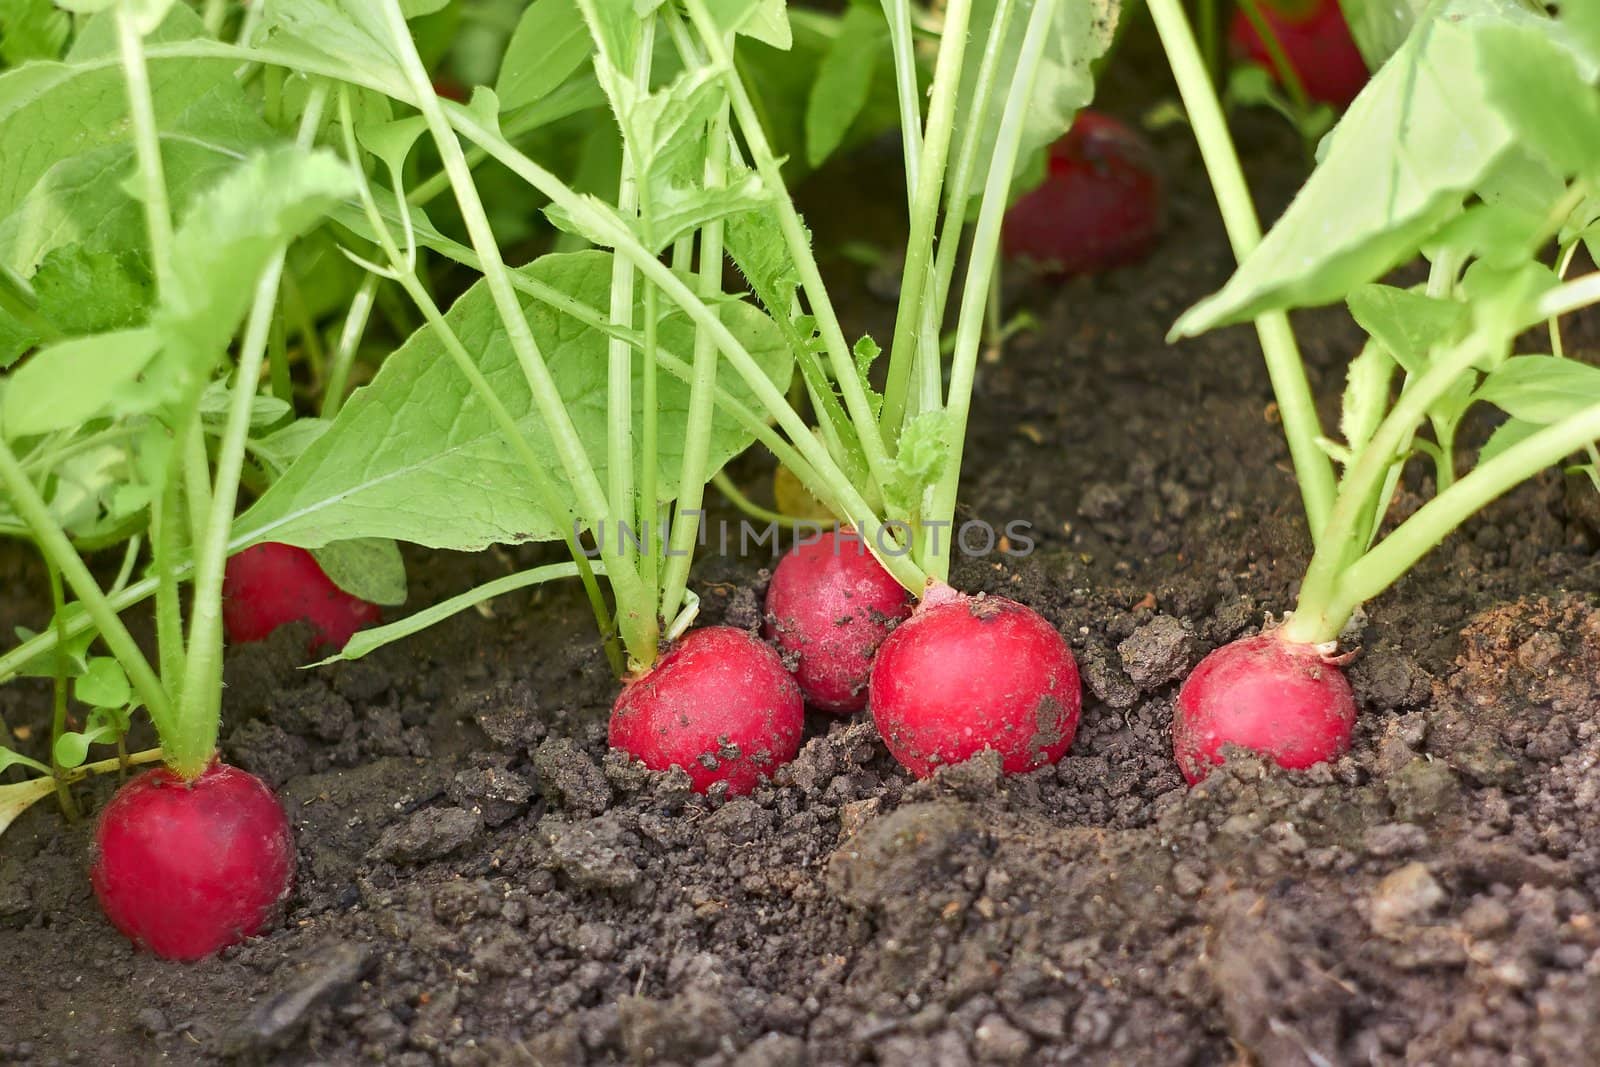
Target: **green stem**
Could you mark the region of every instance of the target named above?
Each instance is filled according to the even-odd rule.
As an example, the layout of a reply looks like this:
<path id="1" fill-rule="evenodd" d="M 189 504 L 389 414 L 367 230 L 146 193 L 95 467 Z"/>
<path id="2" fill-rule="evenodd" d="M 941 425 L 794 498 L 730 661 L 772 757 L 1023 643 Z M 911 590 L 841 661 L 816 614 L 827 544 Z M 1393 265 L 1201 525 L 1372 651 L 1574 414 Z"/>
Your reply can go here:
<path id="1" fill-rule="evenodd" d="M 633 449 L 633 350 L 628 342 L 613 335 L 608 342 L 607 383 L 607 460 L 610 513 L 620 521 L 633 521 L 636 532 L 642 529 L 640 518 L 647 513 L 644 498 L 635 494 L 635 457 Z M 613 257 L 609 315 L 612 323 L 625 329 L 632 329 L 636 302 L 635 270 L 626 257 Z M 618 211 L 628 218 L 639 216 L 641 184 L 635 150 L 628 137 L 624 136 L 618 195 Z M 642 24 L 631 74 L 632 91 L 642 96 L 649 93 L 656 20 L 652 17 Z M 643 568 L 618 525 L 614 533 L 619 561 L 629 567 Z M 649 403 L 644 404 L 643 411 L 649 413 Z"/>
<path id="2" fill-rule="evenodd" d="M 376 300 L 376 293 L 382 279 L 376 275 L 369 275 L 352 298 L 330 366 L 329 375 L 324 387 L 321 417 L 330 420 L 336 416 L 343 404 L 350 374 Z"/>
<path id="3" fill-rule="evenodd" d="M 1305 127 L 1305 121 L 1312 109 L 1312 103 L 1301 78 L 1285 51 L 1274 29 L 1262 14 L 1256 0 L 1238 0 L 1241 9 L 1263 43 L 1273 70 L 1289 96 L 1296 119 L 1296 125 L 1303 131 Z"/>
<path id="4" fill-rule="evenodd" d="M 138 163 L 138 174 L 151 256 L 159 292 L 164 293 L 170 284 L 173 226 L 143 42 L 134 21 L 131 5 L 118 4 L 115 16 L 117 36 Z"/>
<path id="5" fill-rule="evenodd" d="M 0 481 L 10 493 L 13 507 L 28 525 L 39 548 L 53 562 L 84 607 L 89 618 L 111 651 L 123 666 L 138 697 L 147 706 L 158 725 L 169 719 L 169 702 L 166 693 L 147 660 L 63 531 L 50 514 L 48 506 L 25 474 L 8 444 L 0 439 Z M 60 638 L 57 634 L 54 644 L 58 648 Z"/>
<path id="6" fill-rule="evenodd" d="M 693 354 L 693 366 L 675 513 L 671 529 L 662 590 L 661 616 L 669 622 L 676 617 L 686 590 L 693 548 L 698 537 L 709 456 L 711 426 L 713 422 L 718 351 L 708 331 L 696 327 Z M 712 304 L 721 296 L 724 261 L 724 222 L 718 218 L 702 227 L 698 281 L 700 296 Z M 721 188 L 726 180 L 729 116 L 729 107 L 726 101 L 711 122 L 703 171 L 706 189 Z M 646 360 L 654 362 L 654 352 Z"/>
<path id="7" fill-rule="evenodd" d="M 415 49 L 397 0 L 380 0 L 394 46 L 398 48 L 401 70 L 416 104 L 420 108 L 451 180 L 462 217 L 485 272 L 485 279 L 533 397 L 551 433 L 562 466 L 584 513 L 612 518 L 612 530 L 617 516 L 610 514 L 608 501 L 528 324 L 451 123 L 466 111 L 454 108 L 449 118 L 432 90 L 427 73 Z M 618 606 L 618 625 L 631 656 L 645 667 L 654 662 L 659 635 L 653 594 L 645 588 L 636 570 L 623 563 L 609 540 L 602 535 L 600 549 Z"/>
<path id="8" fill-rule="evenodd" d="M 949 453 L 942 473 L 934 488 L 926 519 L 931 523 L 953 521 L 968 417 L 990 286 L 990 276 L 996 266 L 1001 228 L 1034 81 L 1057 0 L 1036 0 L 1005 102 L 973 236 L 959 314 L 947 405 Z M 948 541 L 941 552 L 925 551 L 924 563 L 930 575 L 943 581 L 948 578 L 951 553 Z"/>
<path id="9" fill-rule="evenodd" d="M 750 98 L 735 70 L 729 51 L 703 0 L 686 0 L 687 10 L 712 62 L 722 70 L 733 112 L 756 169 L 772 196 L 781 230 L 831 362 L 835 378 L 867 460 L 872 479 L 880 487 L 888 481 L 890 466 L 879 422 L 874 417 L 848 344 L 811 250 L 804 225 L 787 194 L 778 163 L 751 105 Z M 964 5 L 968 0 L 955 0 Z"/>
<path id="10" fill-rule="evenodd" d="M 278 297 L 288 245 L 278 245 L 258 279 L 240 347 L 234 384 L 216 461 L 215 483 L 208 497 L 209 511 L 202 530 L 195 538 L 195 568 L 184 680 L 174 729 L 161 732 L 161 737 L 169 766 L 187 781 L 201 775 L 214 759 L 220 722 L 222 678 L 222 585 L 252 411 L 272 329 L 277 317 Z M 311 149 L 329 91 L 326 82 L 315 83 L 302 114 L 297 145 L 303 152 Z"/>
<path id="11" fill-rule="evenodd" d="M 928 271 L 933 260 L 935 235 L 954 124 L 955 110 L 967 45 L 971 0 L 951 0 L 945 11 L 946 26 L 940 42 L 911 215 L 903 275 L 889 355 L 883 406 L 879 422 L 897 436 L 906 416 L 908 394 L 924 318 L 924 305 L 928 298 Z M 964 205 L 952 204 L 956 212 Z M 937 362 L 937 350 L 930 357 Z"/>
<path id="12" fill-rule="evenodd" d="M 64 775 L 65 770 L 56 759 L 56 746 L 67 727 L 68 663 L 64 641 L 59 640 L 59 635 L 63 627 L 66 603 L 59 569 L 47 554 L 44 558 L 51 595 L 53 611 L 52 624 L 58 635 L 58 642 L 53 663 L 52 718 L 50 753 L 50 773 L 55 777 L 58 803 L 63 814 L 70 821 L 77 821 L 79 811 Z"/>
<path id="13" fill-rule="evenodd" d="M 1466 520 L 1502 494 L 1566 456 L 1600 439 L 1600 404 L 1590 406 L 1542 430 L 1474 469 L 1417 511 L 1386 538 L 1343 572 L 1326 614 L 1330 621 L 1323 626 L 1324 641 L 1336 636 L 1343 623 L 1335 629 L 1331 620 L 1346 618 L 1359 605 L 1381 594 L 1409 571 L 1427 553 Z"/>
<path id="14" fill-rule="evenodd" d="M 712 476 L 711 482 L 718 490 L 737 510 L 758 520 L 793 528 L 815 525 L 811 520 L 803 519 L 766 508 L 756 503 L 743 493 L 723 470 Z"/>
<path id="15" fill-rule="evenodd" d="M 758 404 L 774 417 L 815 471 L 815 484 L 807 484 L 816 495 L 859 530 L 875 530 L 881 525 L 873 510 L 745 348 L 723 322 L 717 312 L 692 292 L 671 268 L 657 260 L 615 214 L 579 196 L 464 109 L 454 109 L 449 120 L 465 137 L 487 148 L 496 159 L 604 239 L 618 254 L 627 256 L 641 273 L 661 288 L 663 294 L 686 313 L 696 325 L 710 332 L 723 356 L 753 394 Z M 927 574 L 902 552 L 879 551 L 874 543 L 874 551 L 892 575 L 914 593 L 921 593 Z"/>
<path id="16" fill-rule="evenodd" d="M 1460 375 L 1492 350 L 1491 340 L 1475 333 L 1454 348 L 1438 354 L 1430 365 L 1400 397 L 1344 476 L 1321 542 L 1317 545 L 1307 571 L 1293 616 L 1283 629 L 1286 640 L 1317 645 L 1337 638 L 1356 603 L 1348 603 L 1340 591 L 1343 572 L 1365 547 L 1368 533 L 1362 517 L 1370 515 L 1372 498 L 1381 491 L 1386 473 L 1432 405 L 1451 388 Z"/>
<path id="17" fill-rule="evenodd" d="M 908 202 L 908 210 L 913 209 L 920 176 L 919 169 L 922 151 L 922 135 L 923 123 L 920 104 L 921 96 L 912 37 L 910 0 L 883 0 L 883 7 L 889 29 L 895 74 Z"/>
<path id="18" fill-rule="evenodd" d="M 1179 0 L 1150 0 L 1149 5 L 1197 140 L 1236 259 L 1242 261 L 1260 242 L 1260 227 L 1225 119 Z M 1256 318 L 1257 331 L 1297 477 L 1313 542 L 1321 544 L 1335 494 L 1333 463 L 1317 444 L 1323 430 L 1287 314 L 1271 311 Z"/>

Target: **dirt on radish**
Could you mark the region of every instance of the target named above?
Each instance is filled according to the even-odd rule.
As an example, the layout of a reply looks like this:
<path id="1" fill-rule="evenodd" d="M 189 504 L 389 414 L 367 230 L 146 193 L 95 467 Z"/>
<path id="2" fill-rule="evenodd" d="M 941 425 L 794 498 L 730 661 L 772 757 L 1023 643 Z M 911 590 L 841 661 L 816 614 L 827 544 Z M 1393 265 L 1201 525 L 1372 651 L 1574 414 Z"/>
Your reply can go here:
<path id="1" fill-rule="evenodd" d="M 690 1063 L 1232 1063 L 1243 1047 L 1261 1063 L 1585 1061 L 1593 1047 L 1600 920 L 1600 761 L 1599 559 L 1553 474 L 1497 503 L 1371 608 L 1349 676 L 1362 712 L 1348 757 L 1296 776 L 1245 759 L 1188 791 L 1173 761 L 1168 733 L 1177 683 L 1201 656 L 1289 606 L 1309 547 L 1251 335 L 1235 330 L 1167 350 L 1160 335 L 1180 307 L 1220 281 L 1228 257 L 1207 191 L 1192 185 L 1174 198 L 1174 228 L 1194 237 L 1156 263 L 1070 286 L 1065 304 L 1033 296 L 1046 321 L 983 371 L 963 501 L 977 517 L 1031 520 L 1040 545 L 1029 559 L 963 562 L 953 584 L 1030 604 L 1066 635 L 1085 677 L 1085 710 L 1072 750 L 1053 768 L 1009 778 L 981 759 L 916 783 L 889 757 L 868 721 L 813 718 L 798 758 L 750 796 L 719 805 L 694 795 L 686 774 L 651 775 L 607 754 L 605 726 L 615 691 L 580 594 L 560 589 L 457 618 L 421 640 L 323 671 L 297 672 L 309 632 L 301 625 L 230 653 L 225 754 L 280 789 L 297 838 L 299 873 L 284 928 L 181 973 L 122 942 L 95 910 L 84 866 L 91 826 L 67 828 L 42 804 L 8 832 L 0 870 L 0 1060 L 141 1062 L 153 1048 L 176 1062 L 540 1064 Z M 761 625 L 760 562 L 705 559 L 695 574 L 707 624 Z M 420 603 L 546 558 L 523 548 L 501 557 L 413 556 Z M 1334 313 L 1305 315 L 1308 359 L 1329 385 L 1357 337 Z M 1270 122 L 1244 127 L 1245 145 L 1285 160 L 1258 183 L 1280 205 L 1295 178 L 1293 136 Z M 2 694 L 7 722 L 44 729 L 48 687 L 17 684 Z M 43 588 L 31 556 L 0 550 L 0 588 Z M 1192 173 L 1182 130 L 1159 139 L 1174 174 Z M 5 596 L 0 625 L 26 624 L 41 606 Z M 1567 344 L 1594 352 L 1600 325 L 1578 318 Z M 859 230 L 887 215 L 868 204 Z M 736 467 L 741 485 L 770 472 Z"/>

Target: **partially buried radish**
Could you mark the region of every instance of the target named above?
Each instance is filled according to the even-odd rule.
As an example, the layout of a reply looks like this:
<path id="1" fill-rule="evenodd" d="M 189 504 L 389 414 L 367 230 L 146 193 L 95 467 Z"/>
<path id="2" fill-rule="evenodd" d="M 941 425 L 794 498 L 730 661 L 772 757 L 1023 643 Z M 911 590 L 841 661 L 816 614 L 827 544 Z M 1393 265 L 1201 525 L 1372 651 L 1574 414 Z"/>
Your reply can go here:
<path id="1" fill-rule="evenodd" d="M 1337 0 L 1262 0 L 1259 6 L 1262 18 L 1272 31 L 1310 99 L 1341 107 L 1347 106 L 1366 84 L 1370 73 L 1355 44 Z M 1235 11 L 1229 33 L 1230 45 L 1234 52 L 1266 68 L 1278 77 L 1267 45 L 1242 8 Z"/>
<path id="2" fill-rule="evenodd" d="M 1028 772 L 1058 760 L 1070 746 L 1078 725 L 1081 702 L 1079 672 L 1068 645 L 1052 625 L 1034 611 L 1009 599 L 982 595 L 969 597 L 942 585 L 932 587 L 909 620 L 897 627 L 878 651 L 870 682 L 870 708 L 880 734 L 893 756 L 920 778 L 941 766 L 961 762 L 985 750 L 996 750 L 1007 773 Z"/>
<path id="3" fill-rule="evenodd" d="M 836 713 L 853 713 L 865 706 L 873 657 L 894 624 L 910 615 L 910 599 L 905 589 L 885 570 L 852 530 L 829 531 L 816 540 L 800 543 L 777 566 L 767 592 L 765 634 L 796 659 L 795 677 L 808 702 L 816 709 Z"/>
<path id="4" fill-rule="evenodd" d="M 1304 769 L 1347 752 L 1357 711 L 1353 693 L 1339 666 L 1324 647 L 1288 642 L 1275 630 L 1236 641 L 1206 655 L 1181 687 L 1173 719 L 1174 752 L 1180 769 L 1191 785 L 1203 779 L 1222 760 L 1221 748 L 1229 743 L 1267 756 L 1286 769 Z"/>
<path id="5" fill-rule="evenodd" d="M 381 609 L 340 589 L 324 572 L 312 554 L 303 548 L 271 542 L 249 547 L 227 560 L 223 588 L 223 620 L 229 642 L 239 643 L 263 640 L 280 626 L 304 619 L 313 629 L 313 646 L 342 649 L 356 631 L 381 621 Z"/>
<path id="6" fill-rule="evenodd" d="M 799 687 L 770 646 L 745 631 L 724 625 L 691 630 L 666 650 L 649 671 L 627 683 L 614 705 L 609 728 L 609 743 L 657 771 L 682 766 L 697 792 L 705 792 L 718 782 L 726 782 L 730 795 L 751 793 L 758 781 L 798 754 L 805 713 Z"/>
<path id="7" fill-rule="evenodd" d="M 103 811 L 98 822 L 92 880 L 95 895 L 109 920 L 136 944 L 170 960 L 197 960 L 260 931 L 274 918 L 288 894 L 296 859 L 285 812 L 266 785 L 247 772 L 216 762 L 190 782 L 164 768 L 143 773 L 122 787 Z"/>
<path id="8" fill-rule="evenodd" d="M 1162 193 L 1151 149 L 1139 134 L 1112 117 L 1085 109 L 1078 114 L 1067 134 L 1050 148 L 1044 182 L 1018 199 L 1006 213 L 1002 238 L 1005 257 L 1033 263 L 1046 270 L 1062 274 L 1097 273 L 1142 259 L 1154 246 L 1162 225 Z"/>

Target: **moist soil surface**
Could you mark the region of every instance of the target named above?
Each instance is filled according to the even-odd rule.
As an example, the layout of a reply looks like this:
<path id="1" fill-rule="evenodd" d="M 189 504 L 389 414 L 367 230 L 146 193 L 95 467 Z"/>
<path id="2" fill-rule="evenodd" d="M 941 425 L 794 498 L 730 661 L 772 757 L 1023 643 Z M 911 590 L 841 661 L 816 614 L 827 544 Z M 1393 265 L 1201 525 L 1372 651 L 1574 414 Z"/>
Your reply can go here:
<path id="1" fill-rule="evenodd" d="M 615 692 L 581 596 L 567 588 L 508 597 L 356 663 L 308 672 L 302 631 L 230 653 L 223 754 L 279 787 L 297 836 L 300 873 L 281 926 L 200 965 L 167 964 L 133 950 L 99 915 L 86 876 L 92 832 L 39 803 L 0 843 L 0 1062 L 129 1064 L 155 1062 L 781 1065 L 1591 1063 L 1600 1036 L 1600 570 L 1584 497 L 1551 472 L 1498 503 L 1438 550 L 1346 634 L 1361 714 L 1351 755 L 1298 775 L 1239 758 L 1191 791 L 1173 765 L 1168 728 L 1177 682 L 1202 654 L 1289 608 L 1309 547 L 1253 333 L 1239 328 L 1169 348 L 1162 334 L 1182 308 L 1223 281 L 1231 258 L 1182 130 L 1156 135 L 1173 182 L 1168 239 L 1151 262 L 1098 279 L 1013 285 L 1042 321 L 981 369 L 963 487 L 963 519 L 1032 523 L 1033 553 L 963 561 L 956 585 L 1027 602 L 1058 626 L 1079 658 L 1087 689 L 1078 738 L 1059 765 L 1008 779 L 983 757 L 916 783 L 889 758 L 868 717 L 811 720 L 801 756 L 747 799 L 694 796 L 683 774 L 654 775 L 607 752 L 606 717 Z M 765 560 L 709 557 L 696 564 L 705 621 L 757 626 Z M 414 606 L 550 557 L 536 547 L 473 556 L 411 555 Z M 1333 399 L 1359 338 L 1341 311 L 1299 317 L 1318 395 Z M 1301 172 L 1296 146 L 1270 125 L 1244 136 L 1264 203 L 1282 205 Z M 11 550 L 0 557 L 0 625 L 41 624 L 45 606 L 16 590 L 44 588 L 31 561 Z M 38 754 L 49 693 L 33 683 L 7 687 L 0 708 Z M 876 235 L 872 204 L 818 244 Z M 870 276 L 851 319 L 884 333 Z M 1419 505 L 1426 472 L 1416 470 L 1395 504 L 1395 520 Z M 733 473 L 760 494 L 771 470 L 748 458 Z M 102 805 L 115 782 L 103 778 L 79 791 L 86 807 Z M 835 188 L 873 187 L 871 155 Z M 1594 353 L 1595 330 L 1579 323 L 1568 346 Z"/>

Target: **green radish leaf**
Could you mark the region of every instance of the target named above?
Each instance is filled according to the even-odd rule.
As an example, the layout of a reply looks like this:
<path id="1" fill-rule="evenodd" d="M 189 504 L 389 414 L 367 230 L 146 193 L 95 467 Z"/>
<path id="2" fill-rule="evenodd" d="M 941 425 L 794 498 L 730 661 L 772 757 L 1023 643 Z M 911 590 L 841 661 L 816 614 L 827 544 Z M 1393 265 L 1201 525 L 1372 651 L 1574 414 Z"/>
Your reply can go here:
<path id="1" fill-rule="evenodd" d="M 301 418 L 265 437 L 249 442 L 248 447 L 253 455 L 267 468 L 269 475 L 275 479 L 285 470 L 331 426 L 331 421 L 315 418 Z"/>
<path id="2" fill-rule="evenodd" d="M 871 368 L 882 352 L 881 347 L 869 336 L 862 336 L 853 347 L 857 373 L 873 416 L 877 416 L 881 410 L 883 400 L 882 395 L 873 389 L 870 379 Z"/>
<path id="3" fill-rule="evenodd" d="M 1341 431 L 1347 450 L 1346 455 L 1357 453 L 1370 441 L 1388 408 L 1396 363 L 1388 347 L 1374 340 L 1368 342 L 1349 366 L 1341 410 Z"/>
<path id="4" fill-rule="evenodd" d="M 1537 116 L 1511 98 L 1539 70 L 1535 96 L 1542 101 L 1559 92 L 1580 103 L 1568 109 L 1580 136 L 1589 131 L 1594 69 L 1580 66 L 1571 44 L 1554 20 L 1532 13 L 1515 0 L 1447 0 L 1416 26 L 1404 45 L 1361 94 L 1320 147 L 1318 166 L 1282 217 L 1221 290 L 1184 313 L 1173 328 L 1173 336 L 1188 336 L 1270 310 L 1329 303 L 1412 256 L 1440 226 L 1460 212 L 1463 200 L 1529 138 L 1542 153 L 1566 158 L 1575 154 L 1569 139 L 1548 128 L 1555 116 Z"/>
<path id="5" fill-rule="evenodd" d="M 913 514 L 918 511 L 923 490 L 941 477 L 949 458 L 949 415 L 944 409 L 921 412 L 907 422 L 901 434 L 889 483 L 883 487 L 886 502 L 897 514 Z"/>
<path id="6" fill-rule="evenodd" d="M 427 132 L 427 120 L 421 116 L 414 115 L 407 118 L 360 126 L 356 130 L 356 136 L 362 147 L 380 159 L 393 171 L 400 171 L 418 138 Z"/>
<path id="7" fill-rule="evenodd" d="M 309 665 L 316 667 L 343 661 L 357 660 L 384 646 L 413 635 L 461 612 L 507 593 L 554 580 L 576 577 L 578 573 L 576 564 L 569 562 L 542 566 L 497 579 L 392 623 L 358 631 L 338 654 Z M 604 569 L 598 560 L 590 565 L 596 574 L 604 574 Z"/>
<path id="8" fill-rule="evenodd" d="M 607 83 L 613 79 L 626 83 L 642 22 L 635 10 L 633 0 L 575 0 L 587 27 L 596 54 L 595 63 L 598 78 L 613 100 L 616 87 Z"/>
<path id="9" fill-rule="evenodd" d="M 97 636 L 92 629 L 71 637 L 57 646 L 65 657 L 65 677 L 76 677 L 86 672 L 88 662 L 87 651 Z M 52 678 L 57 674 L 56 649 L 51 649 L 25 662 L 16 672 L 18 676 Z M 80 602 L 73 601 L 67 604 L 62 614 L 63 621 L 68 624 L 75 623 L 86 614 Z M 14 633 L 20 642 L 25 642 L 37 636 L 35 632 L 25 627 L 14 627 Z"/>
<path id="10" fill-rule="evenodd" d="M 1537 426 L 1549 425 L 1590 406 L 1600 402 L 1600 368 L 1568 359 L 1557 359 L 1547 355 L 1512 356 L 1485 377 L 1475 394 L 1474 399 L 1491 403 L 1519 421 Z"/>
<path id="11" fill-rule="evenodd" d="M 9 785 L 0 785 L 0 836 L 28 807 L 55 792 L 56 784 L 47 769 L 45 776 Z"/>
<path id="12" fill-rule="evenodd" d="M 115 48 L 109 17 L 93 18 L 64 62 L 36 62 L 0 75 L 0 145 L 28 145 L 28 152 L 9 152 L 0 174 L 0 219 L 10 215 L 39 180 L 61 161 L 103 148 L 113 148 L 132 158 L 127 141 L 126 97 L 121 68 L 114 62 Z M 208 143 L 235 122 L 238 142 L 256 143 L 266 128 L 246 100 L 233 75 L 236 61 L 153 57 L 149 60 L 154 108 L 166 148 L 192 133 Z M 203 33 L 199 17 L 180 5 L 150 39 L 152 44 L 190 39 Z M 80 172 L 78 182 L 104 181 L 104 177 Z M 168 174 L 169 180 L 182 178 L 181 167 Z"/>
<path id="13" fill-rule="evenodd" d="M 85 762 L 93 739 L 89 734 L 69 731 L 57 736 L 53 749 L 54 761 L 62 768 L 76 768 Z"/>
<path id="14" fill-rule="evenodd" d="M 1532 258 L 1545 236 L 1544 232 L 1548 210 L 1530 214 L 1509 201 L 1473 204 L 1445 225 L 1429 240 L 1430 252 L 1436 257 L 1439 251 L 1449 249 L 1465 261 L 1469 258 L 1478 258 L 1500 267 L 1513 267 Z"/>
<path id="15" fill-rule="evenodd" d="M 152 394 L 164 400 L 200 384 L 232 338 L 252 298 L 258 276 L 276 250 L 320 221 L 340 201 L 356 192 L 356 180 L 346 165 L 329 151 L 306 152 L 287 144 L 250 157 L 198 200 L 175 234 L 172 284 L 152 322 L 166 345 L 153 370 Z"/>
<path id="16" fill-rule="evenodd" d="M 788 18 L 785 0 L 707 0 L 707 7 L 717 24 L 726 32 L 731 31 L 754 39 L 779 50 L 787 50 L 792 46 L 793 36 Z"/>
<path id="17" fill-rule="evenodd" d="M 45 256 L 30 281 L 39 302 L 39 313 L 69 336 L 109 332 L 144 325 L 155 296 L 154 282 L 142 254 L 127 252 L 93 251 L 80 244 L 55 248 Z M 93 293 L 93 299 L 84 300 L 84 293 Z"/>
<path id="18" fill-rule="evenodd" d="M 0 746 L 0 774 L 14 766 L 24 766 L 45 774 L 50 774 L 51 770 L 49 766 L 4 746 Z"/>
<path id="19" fill-rule="evenodd" d="M 750 285 L 756 296 L 773 316 L 790 316 L 794 302 L 794 296 L 799 284 L 798 270 L 778 223 L 771 212 L 755 211 L 731 216 L 725 225 L 725 241 L 729 255 Z"/>
<path id="20" fill-rule="evenodd" d="M 1354 289 L 1347 298 L 1349 309 L 1359 325 L 1374 339 L 1379 342 L 1408 373 L 1418 373 L 1425 368 L 1431 348 L 1458 338 L 1467 322 L 1466 308 L 1458 302 L 1431 297 L 1422 292 L 1378 284 L 1367 284 Z"/>
<path id="21" fill-rule="evenodd" d="M 1560 283 L 1553 270 L 1540 262 L 1525 261 L 1506 268 L 1487 261 L 1476 261 L 1464 273 L 1459 285 L 1459 295 L 1470 308 L 1474 329 L 1509 340 L 1517 334 L 1544 321 L 1537 311 L 1538 299 Z"/>
<path id="22" fill-rule="evenodd" d="M 502 108 L 508 111 L 541 101 L 580 68 L 593 52 L 593 43 L 578 7 L 572 0 L 534 0 L 523 13 L 507 46 L 495 87 Z"/>
<path id="23" fill-rule="evenodd" d="M 330 543 L 314 550 L 313 554 L 326 575 L 343 591 L 368 602 L 386 606 L 403 605 L 407 596 L 407 579 L 404 564 L 397 544 L 392 540 L 377 538 L 363 538 Z"/>
<path id="24" fill-rule="evenodd" d="M 46 347 L 12 374 L 4 399 L 0 428 L 7 440 L 75 427 L 101 415 L 139 410 L 137 404 L 128 405 L 129 387 L 153 360 L 160 346 L 160 337 L 153 329 L 143 328 L 72 339 Z"/>
<path id="25" fill-rule="evenodd" d="M 69 35 L 71 20 L 49 0 L 0 0 L 0 61 L 9 66 L 19 66 L 31 60 L 53 60 L 59 57 Z"/>
<path id="26" fill-rule="evenodd" d="M 1339 0 L 1341 9 L 1354 40 L 1369 70 L 1377 70 L 1400 48 L 1414 24 L 1427 5 L 1427 0 Z"/>
<path id="27" fill-rule="evenodd" d="M 1323 103 L 1314 103 L 1303 116 L 1280 86 L 1274 75 L 1268 68 L 1256 63 L 1242 63 L 1230 68 L 1224 102 L 1231 106 L 1265 106 L 1275 111 L 1298 130 L 1308 142 L 1314 142 L 1327 132 L 1337 118 L 1333 107 Z"/>
<path id="28" fill-rule="evenodd" d="M 758 176 L 752 173 L 743 176 L 737 184 L 708 189 L 684 185 L 669 184 L 656 190 L 649 215 L 638 220 L 639 238 L 653 251 L 660 252 L 682 237 L 696 231 L 707 223 L 734 214 L 759 210 L 770 204 L 771 197 Z"/>
<path id="29" fill-rule="evenodd" d="M 89 659 L 84 673 L 74 681 L 74 696 L 79 702 L 98 708 L 119 708 L 127 706 L 132 699 L 132 689 L 124 671 L 118 661 L 111 657 L 98 656 Z"/>
<path id="30" fill-rule="evenodd" d="M 1541 423 L 1528 422 L 1514 418 L 1509 419 L 1493 432 L 1478 454 L 1477 462 L 1480 466 L 1537 433 L 1544 428 Z"/>
<path id="31" fill-rule="evenodd" d="M 207 386 L 200 400 L 198 411 L 204 430 L 209 433 L 220 434 L 224 428 L 228 419 L 232 393 L 230 383 L 218 379 Z M 292 406 L 287 402 L 269 393 L 260 392 L 253 399 L 249 423 L 251 431 L 263 430 L 276 425 L 292 413 Z"/>
<path id="32" fill-rule="evenodd" d="M 380 4 L 367 0 L 262 0 L 262 17 L 255 41 L 268 41 L 275 49 L 347 65 L 384 88 L 392 96 L 407 98 L 410 93 L 401 70 L 400 57 Z"/>
<path id="33" fill-rule="evenodd" d="M 808 163 L 815 168 L 836 150 L 868 101 L 875 69 L 888 42 L 888 28 L 882 13 L 865 7 L 851 6 L 843 15 L 837 35 L 823 57 L 807 99 L 806 114 L 806 152 Z"/>
<path id="34" fill-rule="evenodd" d="M 389 356 L 371 384 L 353 394 L 332 425 L 235 525 L 252 540 L 278 540 L 311 548 L 354 537 L 385 537 L 442 548 L 480 549 L 491 544 L 553 539 L 563 534 L 564 519 L 542 511 L 525 471 L 431 329 L 424 328 Z M 606 480 L 606 334 L 524 296 L 523 306 L 553 379 L 599 478 Z M 480 282 L 459 299 L 445 316 L 559 485 L 566 482 L 548 427 L 531 400 L 524 377 L 485 284 Z M 611 277 L 611 255 L 591 251 L 543 256 L 524 271 L 590 308 L 607 307 Z M 719 313 L 778 387 L 788 387 L 793 357 L 776 325 L 752 305 L 729 302 Z M 660 442 L 657 480 L 664 500 L 676 497 L 688 388 L 670 375 L 659 380 Z M 719 413 L 712 428 L 709 473 L 748 446 L 752 438 L 737 422 Z M 661 318 L 660 349 L 685 362 L 692 361 L 694 330 L 687 317 L 675 311 Z M 748 405 L 756 403 L 747 388 L 730 374 L 725 388 Z M 642 321 L 642 292 L 634 321 Z M 591 525 L 600 516 L 580 516 Z"/>

